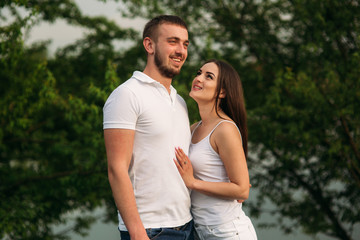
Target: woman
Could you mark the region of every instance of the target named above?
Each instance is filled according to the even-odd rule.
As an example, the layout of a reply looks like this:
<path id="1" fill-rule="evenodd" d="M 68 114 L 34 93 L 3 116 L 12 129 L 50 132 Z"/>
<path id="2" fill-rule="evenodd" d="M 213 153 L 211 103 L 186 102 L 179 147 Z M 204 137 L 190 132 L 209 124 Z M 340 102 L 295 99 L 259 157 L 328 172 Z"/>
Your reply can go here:
<path id="1" fill-rule="evenodd" d="M 188 158 L 180 148 L 175 148 L 176 158 L 175 163 L 187 187 L 191 189 L 192 213 L 194 218 L 196 231 L 200 240 L 225 239 L 257 239 L 254 228 L 250 220 L 242 210 L 242 202 L 248 198 L 250 186 L 249 181 L 249 175 L 246 161 L 247 153 L 247 136 L 246 113 L 244 102 L 242 86 L 239 75 L 229 64 L 219 60 L 209 60 L 201 67 L 193 81 L 190 95 L 197 103 L 200 111 L 201 121 L 191 126 L 192 138 Z"/>

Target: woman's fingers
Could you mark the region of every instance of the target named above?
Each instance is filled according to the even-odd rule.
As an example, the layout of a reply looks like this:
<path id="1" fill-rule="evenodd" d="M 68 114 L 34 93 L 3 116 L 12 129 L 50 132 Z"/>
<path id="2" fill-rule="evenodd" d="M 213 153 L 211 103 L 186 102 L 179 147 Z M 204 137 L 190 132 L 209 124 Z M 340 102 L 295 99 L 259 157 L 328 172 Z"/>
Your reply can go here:
<path id="1" fill-rule="evenodd" d="M 177 161 L 176 160 L 177 166 L 179 169 L 180 167 L 182 171 L 184 171 L 190 167 L 191 163 L 187 156 L 183 151 L 181 148 L 177 147 L 175 149 L 175 153 Z"/>
<path id="2" fill-rule="evenodd" d="M 181 148 L 177 148 L 178 150 L 179 155 L 183 158 L 188 158 L 187 157 L 186 155 Z M 183 159 L 185 160 L 187 159 Z"/>
<path id="3" fill-rule="evenodd" d="M 174 159 L 175 164 L 176 162 L 177 167 L 182 169 L 185 164 L 186 166 L 186 160 L 184 160 L 183 155 L 179 152 L 178 148 L 175 148 L 175 151 L 176 159 Z"/>
<path id="4" fill-rule="evenodd" d="M 175 154 L 177 159 L 180 163 L 181 165 L 185 160 L 183 154 L 181 154 L 181 152 L 177 149 L 179 148 L 175 148 Z"/>
<path id="5" fill-rule="evenodd" d="M 179 163 L 176 159 L 173 159 L 174 162 L 180 173 L 181 170 L 182 172 L 182 168 Z"/>
<path id="6" fill-rule="evenodd" d="M 175 148 L 175 153 L 178 159 L 179 161 L 179 159 L 183 161 L 188 161 L 188 157 L 187 156 L 183 151 L 181 148 Z"/>

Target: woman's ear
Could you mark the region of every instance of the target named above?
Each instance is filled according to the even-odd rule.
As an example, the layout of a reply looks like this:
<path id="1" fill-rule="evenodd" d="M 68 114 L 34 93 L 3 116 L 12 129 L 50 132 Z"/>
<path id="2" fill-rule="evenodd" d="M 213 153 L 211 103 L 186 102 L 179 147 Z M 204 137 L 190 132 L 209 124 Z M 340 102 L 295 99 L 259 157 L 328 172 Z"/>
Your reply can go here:
<path id="1" fill-rule="evenodd" d="M 147 38 L 144 38 L 143 43 L 143 45 L 147 53 L 150 55 L 154 54 L 154 43 L 149 37 L 145 37 Z"/>
<path id="2" fill-rule="evenodd" d="M 221 89 L 219 96 L 219 98 L 225 98 L 226 97 L 226 93 L 225 89 Z"/>

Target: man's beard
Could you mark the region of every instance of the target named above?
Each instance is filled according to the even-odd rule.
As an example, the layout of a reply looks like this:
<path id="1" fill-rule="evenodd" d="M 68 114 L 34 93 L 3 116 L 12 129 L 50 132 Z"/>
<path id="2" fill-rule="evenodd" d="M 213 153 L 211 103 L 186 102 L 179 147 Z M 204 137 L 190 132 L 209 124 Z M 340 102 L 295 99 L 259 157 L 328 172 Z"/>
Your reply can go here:
<path id="1" fill-rule="evenodd" d="M 168 78 L 172 78 L 180 73 L 180 68 L 178 69 L 174 69 L 167 66 L 164 63 L 160 57 L 158 53 L 158 51 L 156 51 L 154 56 L 155 60 L 155 64 L 158 68 L 161 75 Z"/>

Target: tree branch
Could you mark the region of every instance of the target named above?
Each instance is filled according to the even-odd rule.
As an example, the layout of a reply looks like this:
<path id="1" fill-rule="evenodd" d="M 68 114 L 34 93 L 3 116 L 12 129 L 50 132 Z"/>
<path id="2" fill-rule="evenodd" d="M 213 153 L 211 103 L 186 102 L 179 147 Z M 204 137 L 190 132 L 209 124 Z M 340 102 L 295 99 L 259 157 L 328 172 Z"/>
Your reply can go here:
<path id="1" fill-rule="evenodd" d="M 352 137 L 347 123 L 344 116 L 340 116 L 340 120 L 342 128 L 343 129 L 353 151 L 358 163 L 360 163 L 360 153 L 357 147 L 356 148 L 357 145 Z M 359 165 L 355 162 L 353 161 L 356 161 L 348 157 L 348 167 L 347 167 L 351 174 L 356 176 L 355 179 L 356 183 L 360 186 L 360 180 L 359 182 L 360 172 Z M 334 103 L 330 103 L 332 102 L 326 97 L 326 95 L 321 87 L 317 86 L 318 89 L 320 93 L 328 104 L 332 109 L 337 109 Z"/>
<path id="2" fill-rule="evenodd" d="M 318 203 L 320 207 L 328 217 L 329 219 L 332 223 L 334 227 L 334 233 L 332 233 L 341 239 L 346 240 L 351 240 L 351 235 L 350 237 L 342 226 L 334 213 L 330 207 L 329 201 L 325 199 L 319 187 L 314 188 L 309 184 L 302 179 L 292 168 L 290 171 L 300 184 L 302 186 L 313 196 L 314 200 Z"/>
<path id="3" fill-rule="evenodd" d="M 348 125 L 344 117 L 342 116 L 340 116 L 341 124 L 344 130 L 349 142 L 352 149 L 353 150 L 358 161 L 359 163 L 360 161 L 360 154 L 359 149 L 355 146 L 357 145 L 351 135 L 349 129 Z M 357 171 L 360 175 L 360 170 L 353 162 L 353 166 L 358 168 L 357 169 Z"/>

